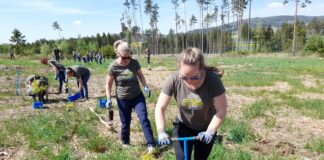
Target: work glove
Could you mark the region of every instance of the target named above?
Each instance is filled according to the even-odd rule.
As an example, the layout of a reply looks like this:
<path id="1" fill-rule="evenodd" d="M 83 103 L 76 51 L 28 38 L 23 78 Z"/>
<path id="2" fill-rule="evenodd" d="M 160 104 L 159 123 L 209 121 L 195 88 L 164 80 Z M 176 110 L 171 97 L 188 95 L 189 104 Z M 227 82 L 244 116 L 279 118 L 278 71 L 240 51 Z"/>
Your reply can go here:
<path id="1" fill-rule="evenodd" d="M 169 137 L 167 133 L 163 130 L 159 131 L 158 132 L 158 144 L 161 145 L 169 145 L 171 142 Z"/>
<path id="2" fill-rule="evenodd" d="M 112 107 L 112 103 L 109 98 L 108 100 L 107 98 L 107 101 L 105 105 L 107 109 L 111 109 Z"/>
<path id="3" fill-rule="evenodd" d="M 214 134 L 210 132 L 206 131 L 207 132 L 200 132 L 198 135 L 198 140 L 201 140 L 199 141 L 206 143 L 204 144 L 208 144 L 212 141 Z"/>
<path id="4" fill-rule="evenodd" d="M 149 98 L 151 96 L 151 92 L 147 86 L 144 86 L 144 92 Z"/>

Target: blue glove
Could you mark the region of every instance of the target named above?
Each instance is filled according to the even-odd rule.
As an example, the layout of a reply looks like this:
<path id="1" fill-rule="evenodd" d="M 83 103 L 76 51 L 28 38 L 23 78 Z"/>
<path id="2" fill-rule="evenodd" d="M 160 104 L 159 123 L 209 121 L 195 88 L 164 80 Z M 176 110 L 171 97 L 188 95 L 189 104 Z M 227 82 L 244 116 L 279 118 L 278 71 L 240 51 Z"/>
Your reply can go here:
<path id="1" fill-rule="evenodd" d="M 203 142 L 207 144 L 208 144 L 212 141 L 214 134 L 207 132 L 200 132 L 198 135 L 198 139 Z"/>
<path id="2" fill-rule="evenodd" d="M 107 101 L 105 105 L 107 109 L 111 109 L 112 107 L 112 103 L 109 98 L 108 100 L 107 98 Z"/>
<path id="3" fill-rule="evenodd" d="M 144 92 L 149 98 L 151 95 L 151 93 L 148 87 L 146 86 L 144 86 Z"/>
<path id="4" fill-rule="evenodd" d="M 169 145 L 171 142 L 169 137 L 165 131 L 161 130 L 163 131 L 158 131 L 158 144 L 161 145 Z"/>

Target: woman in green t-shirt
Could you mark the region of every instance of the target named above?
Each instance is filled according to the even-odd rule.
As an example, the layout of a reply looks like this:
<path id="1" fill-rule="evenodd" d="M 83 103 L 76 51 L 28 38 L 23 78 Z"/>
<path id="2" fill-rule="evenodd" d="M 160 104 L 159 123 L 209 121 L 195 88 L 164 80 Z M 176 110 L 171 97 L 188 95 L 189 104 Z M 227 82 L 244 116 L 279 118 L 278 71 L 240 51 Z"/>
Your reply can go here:
<path id="1" fill-rule="evenodd" d="M 177 100 L 178 112 L 174 122 L 173 137 L 190 137 L 197 136 L 200 141 L 191 141 L 187 142 L 187 155 L 190 159 L 193 147 L 195 155 L 194 156 L 196 160 L 203 160 L 207 159 L 211 151 L 216 133 L 224 120 L 227 110 L 227 102 L 225 93 L 225 89 L 220 78 L 223 73 L 223 71 L 213 67 L 209 67 L 205 65 L 203 55 L 199 49 L 195 48 L 188 48 L 181 53 L 178 60 L 179 71 L 172 74 L 168 79 L 164 85 L 161 92 L 156 105 L 155 116 L 158 135 L 158 140 L 160 145 L 170 144 L 170 139 L 165 130 L 165 112 L 172 96 Z M 184 158 L 184 147 L 182 142 L 174 142 L 176 157 L 179 160 Z"/>
<path id="2" fill-rule="evenodd" d="M 142 129 L 146 142 L 148 153 L 155 153 L 155 143 L 153 138 L 153 134 L 149 119 L 148 120 L 145 98 L 140 88 L 138 79 L 140 80 L 143 86 L 144 93 L 150 96 L 150 91 L 147 86 L 145 78 L 141 70 L 141 67 L 137 60 L 131 58 L 131 51 L 127 43 L 123 41 L 119 40 L 114 43 L 114 48 L 117 55 L 118 53 L 118 58 L 110 64 L 106 81 L 106 88 L 107 100 L 106 107 L 111 109 L 111 91 L 113 82 L 115 82 L 116 90 L 116 96 L 119 112 L 120 119 L 122 123 L 121 134 L 122 143 L 124 147 L 130 146 L 130 128 L 132 108 L 135 110 L 141 123 Z"/>

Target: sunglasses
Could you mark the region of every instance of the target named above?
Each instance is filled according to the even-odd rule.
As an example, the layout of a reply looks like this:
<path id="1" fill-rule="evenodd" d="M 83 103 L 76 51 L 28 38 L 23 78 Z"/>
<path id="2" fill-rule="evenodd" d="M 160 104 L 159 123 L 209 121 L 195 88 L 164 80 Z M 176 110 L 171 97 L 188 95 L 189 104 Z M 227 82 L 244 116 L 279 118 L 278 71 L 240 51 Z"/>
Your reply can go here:
<path id="1" fill-rule="evenodd" d="M 119 54 L 119 56 L 120 56 L 122 60 L 129 60 L 133 58 L 130 56 L 124 57 Z"/>
<path id="2" fill-rule="evenodd" d="M 189 80 L 196 81 L 200 79 L 201 78 L 200 75 L 196 75 L 191 77 L 187 77 L 180 74 L 180 78 L 185 81 Z"/>

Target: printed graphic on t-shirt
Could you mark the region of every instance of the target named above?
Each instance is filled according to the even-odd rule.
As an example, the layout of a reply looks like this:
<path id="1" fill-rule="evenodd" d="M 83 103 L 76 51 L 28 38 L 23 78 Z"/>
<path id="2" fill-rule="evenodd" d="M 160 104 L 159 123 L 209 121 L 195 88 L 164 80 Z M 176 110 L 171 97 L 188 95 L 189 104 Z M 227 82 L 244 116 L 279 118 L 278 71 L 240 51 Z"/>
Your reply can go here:
<path id="1" fill-rule="evenodd" d="M 122 78 L 123 79 L 128 80 L 133 78 L 133 73 L 128 69 L 124 70 L 124 71 L 120 73 L 120 75 Z"/>
<path id="2" fill-rule="evenodd" d="M 198 110 L 202 109 L 203 103 L 201 99 L 197 94 L 191 93 L 187 95 L 182 99 L 181 106 L 182 107 L 185 109 L 190 110 Z"/>

